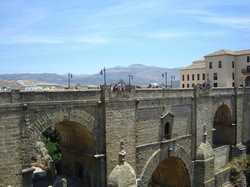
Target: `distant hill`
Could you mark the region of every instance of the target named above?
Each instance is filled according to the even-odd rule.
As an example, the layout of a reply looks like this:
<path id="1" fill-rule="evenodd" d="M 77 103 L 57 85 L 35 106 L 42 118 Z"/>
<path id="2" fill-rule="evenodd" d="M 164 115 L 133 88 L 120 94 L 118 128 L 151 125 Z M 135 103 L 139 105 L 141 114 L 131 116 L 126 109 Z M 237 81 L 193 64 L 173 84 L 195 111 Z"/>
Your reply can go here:
<path id="1" fill-rule="evenodd" d="M 175 76 L 175 80 L 173 80 L 174 87 L 179 87 L 179 72 L 180 68 L 173 68 L 173 69 L 142 65 L 140 64 L 134 64 L 127 67 L 118 66 L 111 68 L 106 68 L 106 76 L 107 84 L 118 83 L 121 79 L 128 84 L 129 80 L 129 75 L 133 75 L 133 79 L 131 81 L 131 85 L 147 85 L 151 83 L 165 84 L 165 78 L 161 76 L 163 72 L 167 72 L 168 76 L 168 85 L 170 85 L 171 76 Z M 49 73 L 35 74 L 26 73 L 24 74 L 0 74 L 0 79 L 13 81 L 20 80 L 30 80 L 36 82 L 43 82 L 50 83 L 67 85 L 68 79 L 68 75 L 61 75 Z M 82 85 L 96 84 L 97 85 L 103 84 L 103 76 L 98 73 L 97 74 L 87 75 L 74 75 L 73 73 L 73 78 L 70 80 L 73 85 L 78 83 Z"/>
<path id="2" fill-rule="evenodd" d="M 66 77 L 65 76 L 51 73 L 46 73 L 36 74 L 26 73 L 24 74 L 0 74 L 0 79 L 12 81 L 23 80 L 30 80 L 35 82 L 39 82 L 56 83 L 61 84 L 64 79 L 66 79 Z"/>

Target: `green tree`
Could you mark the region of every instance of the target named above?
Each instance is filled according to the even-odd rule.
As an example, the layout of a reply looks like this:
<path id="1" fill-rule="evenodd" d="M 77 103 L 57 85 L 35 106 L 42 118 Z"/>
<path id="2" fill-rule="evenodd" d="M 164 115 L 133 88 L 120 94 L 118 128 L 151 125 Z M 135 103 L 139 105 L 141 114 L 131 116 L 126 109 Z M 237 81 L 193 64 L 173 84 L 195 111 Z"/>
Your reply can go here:
<path id="1" fill-rule="evenodd" d="M 57 170 L 57 173 L 60 174 L 61 172 L 61 152 L 59 147 L 60 139 L 60 135 L 58 131 L 53 128 L 49 127 L 51 128 L 49 128 L 43 132 L 41 139 L 44 143 L 46 148 L 48 151 L 48 153 L 54 162 Z"/>

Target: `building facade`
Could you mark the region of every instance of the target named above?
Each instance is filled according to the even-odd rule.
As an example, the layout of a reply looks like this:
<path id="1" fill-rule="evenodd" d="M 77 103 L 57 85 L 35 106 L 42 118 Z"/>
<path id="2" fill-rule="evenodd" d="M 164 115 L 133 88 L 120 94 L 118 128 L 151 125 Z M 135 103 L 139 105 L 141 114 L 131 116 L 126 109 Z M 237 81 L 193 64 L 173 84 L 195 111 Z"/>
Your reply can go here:
<path id="1" fill-rule="evenodd" d="M 205 75 L 205 79 L 201 81 L 208 83 L 213 87 L 246 87 L 250 86 L 250 50 L 241 50 L 237 51 L 225 50 L 223 49 L 204 56 L 204 69 L 199 69 L 200 71 L 204 71 Z M 195 66 L 195 62 L 192 65 L 185 68 L 180 71 L 182 78 L 180 81 L 180 86 L 183 88 L 188 88 L 188 85 L 194 85 L 197 83 L 193 82 L 193 73 L 198 72 L 198 68 Z M 201 83 L 200 81 L 196 84 Z"/>
<path id="2" fill-rule="evenodd" d="M 201 60 L 193 61 L 193 64 L 187 67 L 180 70 L 180 87 L 183 88 L 190 88 L 194 86 L 195 85 L 199 84 L 203 84 L 205 81 L 205 60 L 203 59 Z"/>

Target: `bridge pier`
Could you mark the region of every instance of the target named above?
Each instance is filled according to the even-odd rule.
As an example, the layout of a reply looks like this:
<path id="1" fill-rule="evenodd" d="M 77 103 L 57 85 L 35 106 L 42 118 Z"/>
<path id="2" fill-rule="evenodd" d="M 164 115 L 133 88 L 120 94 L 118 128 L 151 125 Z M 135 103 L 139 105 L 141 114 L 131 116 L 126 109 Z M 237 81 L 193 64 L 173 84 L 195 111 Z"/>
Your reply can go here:
<path id="1" fill-rule="evenodd" d="M 214 157 L 213 150 L 207 139 L 206 125 L 205 127 L 204 125 L 204 129 L 202 142 L 197 150 L 195 162 L 194 167 L 194 186 L 205 187 L 214 187 L 215 183 L 214 178 Z"/>

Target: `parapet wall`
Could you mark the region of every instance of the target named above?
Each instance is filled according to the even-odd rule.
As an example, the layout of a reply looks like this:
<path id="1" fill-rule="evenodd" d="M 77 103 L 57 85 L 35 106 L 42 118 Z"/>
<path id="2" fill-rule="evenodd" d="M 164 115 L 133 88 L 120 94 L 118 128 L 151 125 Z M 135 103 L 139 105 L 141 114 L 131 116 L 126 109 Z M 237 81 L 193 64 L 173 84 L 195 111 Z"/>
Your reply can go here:
<path id="1" fill-rule="evenodd" d="M 83 90 L 85 91 L 75 89 L 73 90 L 63 90 L 43 91 L 26 91 L 22 90 L 22 91 L 18 90 L 8 91 L 1 91 L 0 94 L 0 102 L 1 104 L 14 103 L 23 103 L 38 102 L 42 102 L 69 101 L 95 100 L 94 99 L 100 100 L 101 96 L 101 90 Z"/>

